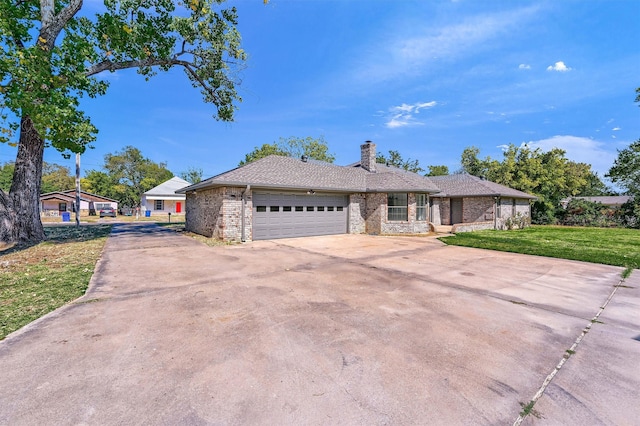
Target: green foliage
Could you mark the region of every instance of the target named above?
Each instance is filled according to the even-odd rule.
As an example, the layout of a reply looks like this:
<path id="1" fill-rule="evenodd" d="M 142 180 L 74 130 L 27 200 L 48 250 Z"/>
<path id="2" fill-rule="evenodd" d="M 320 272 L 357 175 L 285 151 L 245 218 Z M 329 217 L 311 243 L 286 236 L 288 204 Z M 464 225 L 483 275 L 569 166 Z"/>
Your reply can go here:
<path id="1" fill-rule="evenodd" d="M 240 47 L 240 36 L 236 29 L 237 19 L 235 8 L 221 9 L 219 0 L 189 0 L 184 3 L 161 0 L 150 2 L 105 0 L 106 12 L 88 16 L 78 16 L 84 3 L 77 0 L 53 0 L 40 2 L 8 1 L 3 0 L 0 4 L 0 142 L 15 143 L 20 117 L 30 117 L 41 139 L 60 151 L 81 153 L 94 141 L 97 130 L 79 107 L 82 96 L 93 97 L 106 94 L 108 83 L 96 77 L 101 73 L 135 67 L 146 79 L 159 70 L 165 70 L 177 66 L 182 67 L 194 86 L 201 89 L 205 101 L 213 104 L 217 110 L 216 119 L 232 121 L 235 108 L 234 101 L 240 100 L 235 90 L 235 69 L 245 60 L 245 53 Z"/>
<path id="2" fill-rule="evenodd" d="M 618 219 L 622 225 L 632 228 L 640 228 L 640 197 L 634 195 L 634 197 L 622 205 L 620 209 L 615 213 Z"/>
<path id="3" fill-rule="evenodd" d="M 189 167 L 187 171 L 183 172 L 180 173 L 180 177 L 190 183 L 193 184 L 201 182 L 203 177 L 203 171 L 201 168 Z"/>
<path id="4" fill-rule="evenodd" d="M 487 157 L 483 159 L 478 158 L 479 149 L 475 147 L 466 148 L 463 152 L 461 162 L 463 171 L 518 190 L 538 196 L 532 207 L 532 219 L 534 223 L 547 224 L 556 222 L 556 211 L 560 205 L 560 201 L 564 198 L 588 192 L 593 192 L 605 184 L 596 182 L 597 176 L 591 169 L 589 164 L 572 162 L 565 157 L 565 151 L 555 148 L 544 153 L 540 148 L 532 149 L 525 145 L 518 147 L 510 144 L 504 152 L 502 162 Z"/>
<path id="5" fill-rule="evenodd" d="M 5 162 L 0 168 L 0 190 L 7 192 L 9 192 L 12 183 L 15 166 L 15 162 Z"/>
<path id="6" fill-rule="evenodd" d="M 617 219 L 616 210 L 609 208 L 598 202 L 594 202 L 578 198 L 574 198 L 567 204 L 566 208 L 558 210 L 558 218 L 561 223 L 566 225 L 590 226 L 597 227 L 608 227 L 620 225 Z"/>
<path id="7" fill-rule="evenodd" d="M 393 150 L 389 150 L 388 154 L 390 155 L 386 156 L 380 152 L 376 157 L 376 162 L 398 168 L 415 173 L 419 173 L 424 172 L 424 169 L 420 167 L 418 160 L 413 160 L 409 158 L 405 160 L 398 151 Z"/>
<path id="8" fill-rule="evenodd" d="M 69 168 L 53 163 L 43 162 L 43 172 L 40 193 L 69 190 L 75 188 L 75 177 L 71 175 Z M 0 166 L 0 189 L 8 193 L 12 184 L 15 167 L 15 162 L 8 162 Z"/>
<path id="9" fill-rule="evenodd" d="M 522 229 L 529 226 L 531 221 L 528 215 L 524 215 L 519 212 L 514 216 L 509 216 L 505 221 L 505 226 L 507 230 Z"/>
<path id="10" fill-rule="evenodd" d="M 335 156 L 328 152 L 328 147 L 327 143 L 322 136 L 316 139 L 311 137 L 301 138 L 294 137 L 282 138 L 277 142 L 270 144 L 264 144 L 260 147 L 256 147 L 253 151 L 245 155 L 245 159 L 240 162 L 239 167 L 270 155 L 289 156 L 295 158 L 301 158 L 303 155 L 310 159 L 332 163 L 335 161 Z"/>
<path id="11" fill-rule="evenodd" d="M 612 182 L 625 188 L 628 194 L 633 195 L 637 198 L 640 197 L 640 138 L 632 143 L 627 148 L 618 151 L 618 156 L 614 162 L 614 164 L 605 176 L 611 179 Z"/>
<path id="12" fill-rule="evenodd" d="M 444 165 L 431 165 L 427 167 L 429 167 L 429 172 L 424 176 L 445 176 L 450 174 L 448 166 Z"/>
<path id="13" fill-rule="evenodd" d="M 173 173 L 166 168 L 166 163 L 156 163 L 144 157 L 139 149 L 128 145 L 120 152 L 105 155 L 103 171 L 90 170 L 82 183 L 85 190 L 119 201 L 119 207 L 131 207 L 138 206 L 143 193 L 173 177 Z"/>
<path id="14" fill-rule="evenodd" d="M 71 175 L 69 168 L 62 165 L 46 163 L 43 163 L 43 171 L 41 189 L 41 193 L 45 193 L 57 191 L 63 191 L 75 188 L 75 177 Z"/>
<path id="15" fill-rule="evenodd" d="M 532 226 L 521 230 L 513 231 L 482 231 L 459 233 L 451 237 L 443 237 L 439 239 L 447 244 L 543 256 L 634 268 L 640 268 L 640 240 L 636 229 L 617 228 L 561 227 L 553 226 Z"/>

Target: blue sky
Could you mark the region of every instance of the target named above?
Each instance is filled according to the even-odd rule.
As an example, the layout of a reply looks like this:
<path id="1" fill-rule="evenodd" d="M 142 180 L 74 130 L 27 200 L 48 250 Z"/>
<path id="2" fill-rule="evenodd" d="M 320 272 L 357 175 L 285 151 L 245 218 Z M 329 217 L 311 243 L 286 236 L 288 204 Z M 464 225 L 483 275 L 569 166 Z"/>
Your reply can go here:
<path id="1" fill-rule="evenodd" d="M 165 162 L 176 175 L 190 167 L 202 168 L 205 178 L 235 167 L 254 147 L 286 137 L 324 137 L 340 165 L 359 160 L 359 145 L 368 139 L 376 142 L 379 153 L 397 149 L 405 158 L 418 159 L 422 167 L 443 164 L 456 171 L 464 147 L 479 146 L 482 156 L 501 158 L 503 145 L 528 143 L 546 150 L 556 147 L 565 149 L 570 160 L 590 163 L 601 176 L 611 167 L 617 151 L 640 137 L 640 110 L 635 102 L 635 88 L 640 86 L 640 38 L 638 30 L 640 2 L 633 0 L 546 1 L 272 0 L 265 6 L 261 0 L 227 1 L 238 8 L 243 45 L 249 56 L 238 91 L 243 99 L 234 123 L 215 122 L 213 106 L 203 103 L 198 90 L 192 88 L 181 69 L 159 74 L 147 83 L 133 70 L 104 75 L 112 84 L 106 97 L 84 100 L 83 106 L 100 131 L 95 147 L 82 156 L 83 170 L 100 168 L 104 155 L 133 144 L 155 162 Z M 73 167 L 73 160 L 64 160 L 56 150 L 47 151 L 44 160 Z M 0 148 L 0 161 L 12 161 L 16 150 L 3 144 Z"/>

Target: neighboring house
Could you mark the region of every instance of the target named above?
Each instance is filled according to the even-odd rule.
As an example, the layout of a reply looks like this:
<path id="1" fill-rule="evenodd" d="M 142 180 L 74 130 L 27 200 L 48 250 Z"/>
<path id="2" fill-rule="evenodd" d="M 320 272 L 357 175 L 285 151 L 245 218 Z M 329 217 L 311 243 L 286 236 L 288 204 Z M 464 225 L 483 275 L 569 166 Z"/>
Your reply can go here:
<path id="1" fill-rule="evenodd" d="M 600 203 L 610 208 L 617 209 L 627 202 L 634 198 L 631 196 L 623 195 L 621 196 L 587 196 L 569 197 L 561 200 L 561 204 L 563 208 L 566 208 L 569 202 L 573 199 L 581 199 L 592 202 Z"/>
<path id="2" fill-rule="evenodd" d="M 157 215 L 161 214 L 166 215 L 167 213 L 178 214 L 184 214 L 185 210 L 185 202 L 186 198 L 184 194 L 177 194 L 176 191 L 192 184 L 178 177 L 174 177 L 169 180 L 153 188 L 142 195 L 141 202 L 141 207 L 142 211 L 150 211 L 150 215 Z"/>
<path id="3" fill-rule="evenodd" d="M 426 233 L 433 229 L 431 221 L 430 201 L 441 189 L 429 178 L 375 162 L 376 152 L 375 144 L 368 142 L 361 146 L 361 161 L 348 166 L 340 166 L 318 161 L 280 156 L 269 156 L 176 191 L 186 195 L 186 227 L 189 231 L 227 241 L 242 241 L 345 233 L 400 234 Z M 521 198 L 535 198 L 519 192 Z M 439 216 L 437 222 L 443 223 Z"/>
<path id="4" fill-rule="evenodd" d="M 435 225 L 454 225 L 454 230 L 497 229 L 503 229 L 507 227 L 506 223 L 509 218 L 524 217 L 531 218 L 531 201 L 538 198 L 529 194 L 468 174 L 456 174 L 452 175 L 430 177 L 431 181 L 442 191 L 432 197 L 431 219 Z"/>
<path id="5" fill-rule="evenodd" d="M 41 215 L 50 216 L 57 216 L 64 212 L 75 212 L 76 193 L 75 189 L 63 191 L 46 193 L 40 195 L 40 209 Z M 117 210 L 118 208 L 118 202 L 112 199 L 80 190 L 80 215 L 93 215 L 103 207 L 112 207 Z"/>

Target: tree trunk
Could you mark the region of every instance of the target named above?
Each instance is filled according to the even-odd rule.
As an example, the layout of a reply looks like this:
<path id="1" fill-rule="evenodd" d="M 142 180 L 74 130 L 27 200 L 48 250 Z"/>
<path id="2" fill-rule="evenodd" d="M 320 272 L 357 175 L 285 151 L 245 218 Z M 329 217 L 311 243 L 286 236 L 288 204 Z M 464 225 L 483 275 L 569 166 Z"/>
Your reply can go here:
<path id="1" fill-rule="evenodd" d="M 9 243 L 15 242 L 20 243 L 37 243 L 45 239 L 44 229 L 40 217 L 39 201 L 42 173 L 44 146 L 44 141 L 36 130 L 30 117 L 26 116 L 21 118 L 20 137 L 12 184 L 9 194 L 0 193 L 0 240 Z"/>

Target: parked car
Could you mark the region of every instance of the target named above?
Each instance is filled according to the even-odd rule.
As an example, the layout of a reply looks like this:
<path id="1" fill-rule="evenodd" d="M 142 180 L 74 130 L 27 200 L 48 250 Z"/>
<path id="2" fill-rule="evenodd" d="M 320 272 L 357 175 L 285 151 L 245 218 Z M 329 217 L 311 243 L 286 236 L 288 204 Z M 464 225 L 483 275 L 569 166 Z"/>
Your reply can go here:
<path id="1" fill-rule="evenodd" d="M 105 208 L 101 208 L 99 212 L 99 216 L 100 218 L 107 217 L 116 217 L 116 212 L 114 208 L 112 207 L 103 207 Z"/>

